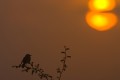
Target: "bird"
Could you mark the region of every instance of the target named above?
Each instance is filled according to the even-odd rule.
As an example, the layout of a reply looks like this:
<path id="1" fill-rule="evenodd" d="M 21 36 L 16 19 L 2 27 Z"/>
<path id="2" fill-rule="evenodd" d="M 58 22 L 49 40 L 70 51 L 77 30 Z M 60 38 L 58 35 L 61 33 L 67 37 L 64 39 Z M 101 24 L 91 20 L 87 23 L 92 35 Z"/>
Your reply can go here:
<path id="1" fill-rule="evenodd" d="M 30 54 L 26 54 L 23 58 L 20 65 L 23 69 L 25 66 L 27 65 L 25 64 L 30 64 L 31 59 L 31 55 Z"/>

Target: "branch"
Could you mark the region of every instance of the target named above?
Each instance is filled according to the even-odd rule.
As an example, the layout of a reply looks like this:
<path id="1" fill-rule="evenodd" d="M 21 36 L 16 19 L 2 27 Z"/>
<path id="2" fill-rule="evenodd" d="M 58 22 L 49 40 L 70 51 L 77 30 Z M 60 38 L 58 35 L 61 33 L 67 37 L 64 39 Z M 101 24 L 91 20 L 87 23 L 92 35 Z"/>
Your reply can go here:
<path id="1" fill-rule="evenodd" d="M 57 72 L 58 74 L 57 79 L 60 80 L 61 80 L 62 75 L 64 71 L 66 71 L 67 66 L 68 67 L 66 63 L 68 58 L 71 58 L 71 56 L 68 56 L 67 51 L 70 50 L 70 49 L 65 46 L 64 47 L 64 51 L 60 52 L 63 54 L 64 54 L 63 60 L 62 58 L 60 61 L 62 63 L 62 67 L 61 68 L 57 68 Z"/>
<path id="2" fill-rule="evenodd" d="M 55 80 L 52 78 L 54 77 L 49 74 L 45 73 L 44 69 L 40 68 L 39 65 L 40 64 L 34 64 L 34 62 L 30 62 L 30 64 L 28 64 L 23 67 L 22 67 L 20 63 L 18 66 L 11 66 L 14 68 L 18 68 L 16 69 L 21 68 L 22 70 L 22 72 L 31 72 L 32 76 L 33 75 L 35 74 L 39 76 L 38 77 L 41 79 L 45 78 L 47 80 Z M 62 75 L 64 71 L 66 71 L 67 66 L 66 61 L 69 57 L 70 58 L 72 57 L 67 55 L 67 51 L 70 49 L 65 46 L 64 47 L 64 51 L 60 53 L 63 53 L 64 55 L 64 57 L 59 61 L 62 63 L 62 67 L 57 69 L 58 76 L 57 77 L 58 80 L 61 80 Z"/>

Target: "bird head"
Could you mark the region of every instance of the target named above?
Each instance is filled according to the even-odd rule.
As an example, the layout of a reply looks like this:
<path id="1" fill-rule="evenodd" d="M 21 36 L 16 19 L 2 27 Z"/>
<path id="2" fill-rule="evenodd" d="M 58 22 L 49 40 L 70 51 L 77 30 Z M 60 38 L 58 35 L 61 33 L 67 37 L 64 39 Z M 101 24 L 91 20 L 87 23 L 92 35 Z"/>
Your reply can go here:
<path id="1" fill-rule="evenodd" d="M 27 54 L 25 55 L 29 56 L 31 56 L 33 55 Z"/>

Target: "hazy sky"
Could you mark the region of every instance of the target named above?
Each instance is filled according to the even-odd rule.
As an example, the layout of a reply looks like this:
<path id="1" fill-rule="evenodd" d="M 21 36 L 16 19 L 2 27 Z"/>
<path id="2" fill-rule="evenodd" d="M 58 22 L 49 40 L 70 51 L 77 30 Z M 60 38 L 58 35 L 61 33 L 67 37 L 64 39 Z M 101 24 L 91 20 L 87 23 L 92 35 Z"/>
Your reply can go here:
<path id="1" fill-rule="evenodd" d="M 88 10 L 87 5 L 88 0 L 0 0 L 0 54 L 1 52 L 0 61 L 0 79 L 3 80 L 36 80 L 37 77 L 27 73 L 23 73 L 19 70 L 18 70 L 11 68 L 12 65 L 19 64 L 20 61 L 27 51 L 31 52 L 32 56 L 32 61 L 37 62 L 35 63 L 40 63 L 40 66 L 46 70 L 46 72 L 50 73 L 54 75 L 56 74 L 56 68 L 60 65 L 59 60 L 63 56 L 59 53 L 63 50 L 63 46 L 66 45 L 72 49 L 68 52 L 72 57 L 72 59 L 68 61 L 69 69 L 65 72 L 62 80 L 120 80 L 120 24 L 118 20 L 118 25 L 114 28 L 108 31 L 104 32 L 100 32 L 90 28 L 86 23 L 85 20 L 85 16 Z M 119 13 L 120 15 L 120 0 L 118 0 L 118 4 L 116 8 L 113 12 L 120 18 Z"/>

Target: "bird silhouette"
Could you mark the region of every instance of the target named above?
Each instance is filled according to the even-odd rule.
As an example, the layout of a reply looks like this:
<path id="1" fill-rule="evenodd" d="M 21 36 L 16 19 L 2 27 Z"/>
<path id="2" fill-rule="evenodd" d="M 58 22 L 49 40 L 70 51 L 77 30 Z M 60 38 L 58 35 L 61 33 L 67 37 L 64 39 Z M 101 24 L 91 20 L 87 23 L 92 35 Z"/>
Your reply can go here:
<path id="1" fill-rule="evenodd" d="M 22 60 L 20 65 L 23 69 L 26 65 L 26 64 L 30 64 L 31 59 L 31 55 L 30 54 L 26 54 L 23 58 L 23 60 Z"/>

